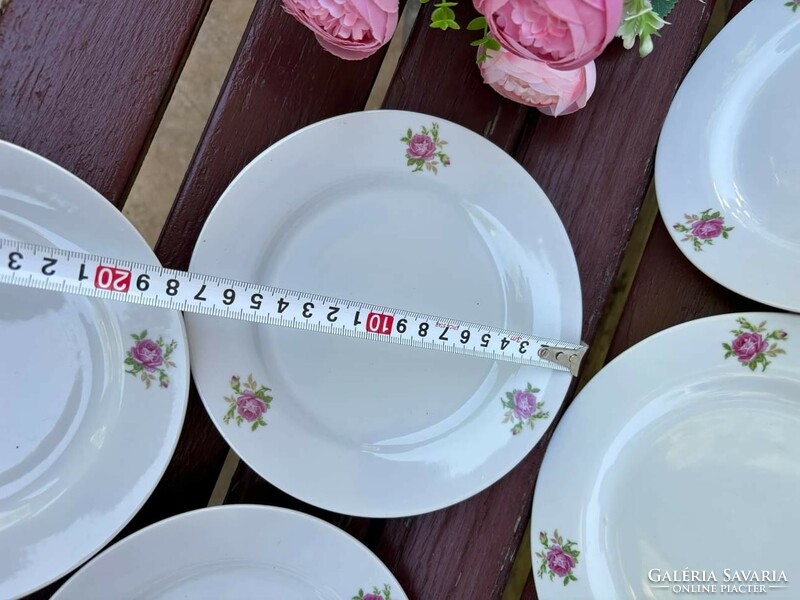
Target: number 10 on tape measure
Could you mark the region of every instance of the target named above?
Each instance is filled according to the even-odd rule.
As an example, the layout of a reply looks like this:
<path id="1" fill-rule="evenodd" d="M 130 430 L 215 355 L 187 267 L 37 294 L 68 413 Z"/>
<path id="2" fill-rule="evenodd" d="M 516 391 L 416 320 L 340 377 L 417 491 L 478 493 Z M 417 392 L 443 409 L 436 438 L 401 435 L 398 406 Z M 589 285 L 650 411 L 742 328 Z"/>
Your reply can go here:
<path id="1" fill-rule="evenodd" d="M 566 342 L 453 319 L 304 292 L 169 269 L 151 265 L 0 239 L 0 283 L 77 294 L 82 296 L 141 304 L 149 306 L 288 327 L 468 355 L 577 373 L 587 345 Z"/>

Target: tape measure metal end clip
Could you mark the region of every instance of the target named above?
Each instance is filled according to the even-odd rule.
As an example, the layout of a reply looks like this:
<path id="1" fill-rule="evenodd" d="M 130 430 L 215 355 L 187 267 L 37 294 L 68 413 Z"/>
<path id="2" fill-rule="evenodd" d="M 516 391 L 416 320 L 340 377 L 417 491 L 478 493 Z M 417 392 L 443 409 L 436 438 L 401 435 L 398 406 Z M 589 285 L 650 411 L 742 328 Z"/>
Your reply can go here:
<path id="1" fill-rule="evenodd" d="M 573 376 L 577 376 L 583 358 L 588 348 L 588 344 L 582 343 L 578 349 L 543 345 L 538 352 L 538 356 L 544 360 L 555 363 L 568 368 Z"/>

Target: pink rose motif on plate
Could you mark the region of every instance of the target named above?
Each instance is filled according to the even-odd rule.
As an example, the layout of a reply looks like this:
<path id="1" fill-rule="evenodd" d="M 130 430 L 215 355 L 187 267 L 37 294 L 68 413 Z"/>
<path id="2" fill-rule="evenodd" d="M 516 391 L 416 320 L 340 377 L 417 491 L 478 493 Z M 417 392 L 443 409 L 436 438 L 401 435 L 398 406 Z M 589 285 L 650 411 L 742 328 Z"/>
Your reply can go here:
<path id="1" fill-rule="evenodd" d="M 721 218 L 712 218 L 705 221 L 699 220 L 694 222 L 691 227 L 693 235 L 703 240 L 719 237 L 722 233 L 724 228 L 724 220 Z"/>
<path id="2" fill-rule="evenodd" d="M 571 556 L 563 551 L 558 545 L 553 545 L 547 554 L 547 560 L 549 568 L 559 577 L 564 577 L 575 567 L 575 559 Z"/>
<path id="3" fill-rule="evenodd" d="M 738 327 L 730 331 L 735 337 L 731 342 L 722 344 L 725 354 L 724 358 L 734 357 L 744 366 L 754 372 L 760 365 L 762 373 L 771 362 L 768 358 L 774 358 L 787 352 L 780 346 L 780 342 L 787 340 L 788 336 L 786 331 L 779 329 L 768 331 L 766 327 L 766 321 L 756 324 L 751 323 L 744 317 L 739 317 L 737 321 Z"/>
<path id="4" fill-rule="evenodd" d="M 260 399 L 250 390 L 246 390 L 244 393 L 236 398 L 237 409 L 237 413 L 244 418 L 244 420 L 251 423 L 260 419 L 267 408 L 265 402 Z"/>
<path id="5" fill-rule="evenodd" d="M 138 334 L 130 334 L 135 343 L 128 351 L 123 362 L 126 366 L 125 372 L 139 378 L 149 390 L 153 382 L 158 381 L 159 387 L 168 388 L 170 381 L 168 370 L 175 367 L 172 355 L 177 346 L 177 342 L 173 340 L 168 343 L 161 336 L 155 340 L 148 337 L 148 332 L 145 330 Z"/>
<path id="6" fill-rule="evenodd" d="M 324 49 L 338 57 L 348 60 L 360 60 L 373 54 L 390 40 L 397 26 L 399 6 L 397 0 L 283 0 L 284 9 L 303 25 L 314 33 L 319 43 Z"/>
<path id="7" fill-rule="evenodd" d="M 576 547 L 576 543 L 570 540 L 565 541 L 555 529 L 549 538 L 546 532 L 540 532 L 539 539 L 542 549 L 534 554 L 540 560 L 537 572 L 538 577 L 543 578 L 546 574 L 552 582 L 557 577 L 562 579 L 564 587 L 577 579 L 573 572 L 578 563 L 579 552 Z"/>
<path id="8" fill-rule="evenodd" d="M 406 153 L 407 158 L 421 158 L 427 161 L 433 158 L 436 150 L 436 146 L 433 140 L 429 135 L 419 133 L 413 135 L 409 141 Z"/>
<path id="9" fill-rule="evenodd" d="M 163 364 L 163 355 L 162 348 L 155 342 L 149 339 L 143 339 L 135 344 L 130 350 L 132 358 L 138 363 L 142 365 L 144 369 L 152 373 L 155 369 Z"/>
<path id="10" fill-rule="evenodd" d="M 511 430 L 513 436 L 521 433 L 526 425 L 533 430 L 535 421 L 545 419 L 549 417 L 549 412 L 542 410 L 544 403 L 535 396 L 542 391 L 528 383 L 525 389 L 521 390 L 517 389 L 505 393 L 505 399 L 501 398 L 501 402 L 506 410 L 503 423 L 513 423 Z"/>
<path id="11" fill-rule="evenodd" d="M 522 58 L 543 62 L 555 69 L 568 70 L 580 68 L 599 56 L 616 34 L 622 18 L 623 0 L 474 0 L 475 8 L 484 15 L 492 35 L 502 47 Z"/>
<path id="12" fill-rule="evenodd" d="M 237 375 L 231 377 L 229 385 L 234 394 L 223 397 L 229 406 L 227 411 L 223 417 L 223 422 L 227 424 L 232 420 L 236 421 L 237 426 L 241 426 L 243 422 L 249 423 L 251 431 L 267 425 L 263 417 L 265 413 L 270 407 L 273 397 L 269 395 L 270 389 L 257 383 L 250 374 L 244 381 Z"/>
<path id="13" fill-rule="evenodd" d="M 357 594 L 352 597 L 352 600 L 391 600 L 391 586 L 387 584 L 384 584 L 383 588 L 373 587 L 372 592 L 366 592 L 362 589 L 359 589 Z"/>
<path id="14" fill-rule="evenodd" d="M 761 334 L 745 332 L 736 337 L 731 344 L 733 352 L 736 354 L 740 362 L 748 362 L 753 359 L 757 355 L 764 352 L 768 349 L 769 344 L 763 340 Z"/>
<path id="15" fill-rule="evenodd" d="M 680 241 L 687 241 L 691 242 L 695 251 L 702 251 L 704 245 L 713 245 L 713 240 L 720 237 L 727 240 L 730 232 L 735 228 L 731 226 L 725 226 L 725 221 L 720 212 L 707 209 L 698 214 L 685 214 L 683 223 L 678 222 L 673 225 L 673 229 L 680 233 L 686 234 Z"/>
<path id="16" fill-rule="evenodd" d="M 410 127 L 400 141 L 406 144 L 405 154 L 407 161 L 407 166 L 414 166 L 413 172 L 419 172 L 425 170 L 438 174 L 438 166 L 448 167 L 451 163 L 449 156 L 442 149 L 448 143 L 439 137 L 439 123 L 433 123 L 430 128 L 422 126 L 419 133 L 414 133 Z"/>

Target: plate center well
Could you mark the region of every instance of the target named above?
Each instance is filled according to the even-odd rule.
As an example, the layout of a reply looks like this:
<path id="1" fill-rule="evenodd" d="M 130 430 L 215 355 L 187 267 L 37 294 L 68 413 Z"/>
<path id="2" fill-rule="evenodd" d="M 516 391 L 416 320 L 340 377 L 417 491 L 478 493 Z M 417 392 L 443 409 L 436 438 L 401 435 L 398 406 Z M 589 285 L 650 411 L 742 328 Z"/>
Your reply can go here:
<path id="1" fill-rule="evenodd" d="M 714 138 L 721 161 L 711 166 L 716 170 L 715 185 L 741 223 L 786 246 L 800 249 L 800 163 L 797 158 L 800 135 L 800 113 L 797 109 L 795 86 L 800 74 L 800 26 L 765 45 L 739 74 L 719 112 L 716 128 L 729 131 L 716 131 Z"/>
<path id="2" fill-rule="evenodd" d="M 593 587 L 609 577 L 607 589 L 633 590 L 635 597 L 650 597 L 657 591 L 648 579 L 649 570 L 672 571 L 694 570 L 714 573 L 722 584 L 725 570 L 785 570 L 790 579 L 800 566 L 791 545 L 800 531 L 795 520 L 785 518 L 794 513 L 800 490 L 800 438 L 796 435 L 800 427 L 800 384 L 789 378 L 762 378 L 747 373 L 675 390 L 652 402 L 622 431 L 606 456 L 606 469 L 596 488 L 599 529 L 588 533 L 606 557 L 605 569 L 598 564 L 591 574 Z"/>
<path id="3" fill-rule="evenodd" d="M 281 286 L 529 331 L 533 317 L 531 287 L 521 274 L 521 250 L 504 229 L 448 188 L 423 176 L 416 182 L 392 176 L 342 188 L 334 187 L 308 202 L 286 222 L 266 253 L 262 280 Z M 448 430 L 469 416 L 471 403 L 479 405 L 488 400 L 488 388 L 518 367 L 443 353 L 276 328 L 257 328 L 258 344 L 264 361 L 283 390 L 288 390 L 299 418 L 316 423 L 332 434 L 360 445 L 419 433 L 418 442 L 443 433 L 442 423 Z M 432 324 L 429 335 L 438 335 L 442 331 Z"/>
<path id="4" fill-rule="evenodd" d="M 60 494 L 85 472 L 98 452 L 107 432 L 107 425 L 119 407 L 120 374 L 109 373 L 108 361 L 121 365 L 119 352 L 111 350 L 106 338 L 117 330 L 111 315 L 97 302 L 69 295 L 0 284 L 0 407 L 3 417 L 0 421 L 0 529 L 30 516 Z M 23 222 L 0 219 L 0 237 L 28 240 L 35 243 L 50 243 L 42 230 L 36 231 Z M 104 397 L 104 402 L 90 400 Z"/>

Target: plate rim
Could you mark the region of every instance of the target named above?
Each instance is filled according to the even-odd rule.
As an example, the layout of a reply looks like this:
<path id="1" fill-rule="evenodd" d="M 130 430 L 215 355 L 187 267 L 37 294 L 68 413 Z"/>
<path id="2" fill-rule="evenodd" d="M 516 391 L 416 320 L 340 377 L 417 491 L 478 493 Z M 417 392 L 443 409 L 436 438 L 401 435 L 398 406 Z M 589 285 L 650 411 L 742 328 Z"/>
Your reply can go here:
<path id="1" fill-rule="evenodd" d="M 348 532 L 316 516 L 300 511 L 278 506 L 249 503 L 236 503 L 234 504 L 223 504 L 204 507 L 176 514 L 148 525 L 102 550 L 85 563 L 78 572 L 74 573 L 54 594 L 50 600 L 58 600 L 71 597 L 66 594 L 71 593 L 69 586 L 81 585 L 74 583 L 77 577 L 86 569 L 91 568 L 93 563 L 98 562 L 118 550 L 120 546 L 136 542 L 142 537 L 146 537 L 154 531 L 170 527 L 173 523 L 187 520 L 202 519 L 205 514 L 251 512 L 258 515 L 276 515 L 289 520 L 295 519 L 308 522 L 331 533 L 344 544 L 358 547 L 362 554 L 384 572 L 392 585 L 400 592 L 398 600 L 408 599 L 407 595 L 394 574 L 373 550 Z"/>

